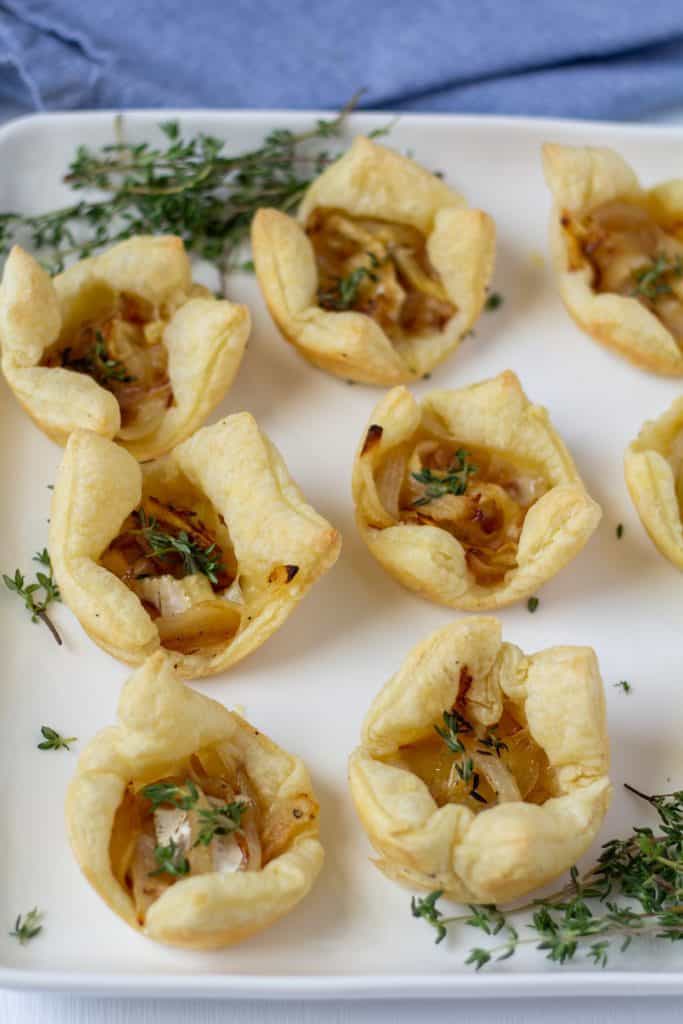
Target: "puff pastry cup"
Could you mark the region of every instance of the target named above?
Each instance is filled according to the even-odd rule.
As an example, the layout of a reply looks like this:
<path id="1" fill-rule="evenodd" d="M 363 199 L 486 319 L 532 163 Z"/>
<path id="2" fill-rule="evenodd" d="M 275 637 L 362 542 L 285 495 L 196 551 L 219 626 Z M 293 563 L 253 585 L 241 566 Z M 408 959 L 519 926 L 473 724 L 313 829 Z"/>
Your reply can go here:
<path id="1" fill-rule="evenodd" d="M 259 283 L 270 312 L 283 335 L 311 362 L 334 375 L 364 383 L 390 385 L 415 379 L 429 371 L 454 350 L 480 314 L 493 270 L 496 228 L 490 217 L 480 210 L 469 209 L 464 199 L 438 178 L 409 159 L 364 137 L 357 137 L 345 155 L 331 164 L 308 188 L 295 219 L 273 209 L 260 209 L 252 224 L 252 250 Z"/>
<path id="2" fill-rule="evenodd" d="M 123 242 L 97 256 L 82 260 L 52 279 L 30 255 L 15 245 L 7 259 L 0 289 L 0 339 L 2 346 L 2 370 L 17 399 L 44 433 L 62 446 L 72 431 L 80 427 L 114 439 L 142 461 L 164 454 L 196 430 L 225 395 L 239 367 L 251 325 L 248 307 L 215 299 L 208 290 L 192 283 L 190 263 L 181 239 L 173 236 L 141 236 Z"/>
<path id="3" fill-rule="evenodd" d="M 600 521 L 601 509 L 587 493 L 569 453 L 553 428 L 545 408 L 529 404 L 516 376 L 508 370 L 496 378 L 458 390 L 432 391 L 420 404 L 404 386 L 393 389 L 375 406 L 355 459 L 352 487 L 358 527 L 371 553 L 387 571 L 408 588 L 433 601 L 463 610 L 492 609 L 526 597 L 559 571 L 580 551 Z"/>
<path id="4" fill-rule="evenodd" d="M 475 617 L 443 627 L 416 646 L 373 702 L 363 724 L 361 745 L 350 757 L 350 787 L 358 815 L 379 857 L 377 865 L 389 878 L 414 887 L 442 891 L 459 902 L 507 903 L 548 882 L 576 862 L 594 839 L 609 805 L 608 750 L 603 689 L 595 653 L 588 647 L 555 647 L 527 657 L 513 644 L 502 642 L 500 624 L 493 618 Z M 463 746 L 460 752 L 449 749 L 444 736 Z"/>
<path id="5" fill-rule="evenodd" d="M 109 653 L 129 664 L 139 664 L 161 646 L 174 653 L 173 661 L 183 678 L 198 678 L 219 672 L 246 656 L 278 628 L 315 581 L 336 561 L 341 545 L 339 533 L 308 504 L 290 476 L 281 457 L 249 413 L 239 413 L 201 430 L 166 456 L 141 467 L 125 449 L 87 430 L 71 433 L 55 483 L 48 545 L 62 597 L 92 639 Z"/>
<path id="6" fill-rule="evenodd" d="M 173 669 L 171 656 L 159 650 L 125 684 L 120 699 L 117 725 L 101 731 L 84 750 L 67 794 L 66 816 L 69 841 L 84 876 L 115 913 L 155 941 L 192 949 L 214 949 L 241 941 L 285 915 L 308 894 L 322 867 L 324 852 L 318 838 L 318 806 L 306 768 L 300 759 L 287 753 L 234 712 L 185 686 Z"/>
<path id="7" fill-rule="evenodd" d="M 633 502 L 644 526 L 653 542 L 662 554 L 679 569 L 683 570 L 683 526 L 682 522 L 683 494 L 683 398 L 678 398 L 660 418 L 645 423 L 638 436 L 628 447 L 624 458 L 625 479 Z"/>
<path id="8" fill-rule="evenodd" d="M 673 180 L 649 190 L 642 189 L 632 168 L 615 152 L 606 148 L 575 147 L 547 144 L 543 151 L 545 175 L 555 201 L 551 221 L 551 246 L 563 302 L 578 325 L 599 342 L 621 354 L 637 366 L 663 375 L 683 375 L 683 179 Z"/>

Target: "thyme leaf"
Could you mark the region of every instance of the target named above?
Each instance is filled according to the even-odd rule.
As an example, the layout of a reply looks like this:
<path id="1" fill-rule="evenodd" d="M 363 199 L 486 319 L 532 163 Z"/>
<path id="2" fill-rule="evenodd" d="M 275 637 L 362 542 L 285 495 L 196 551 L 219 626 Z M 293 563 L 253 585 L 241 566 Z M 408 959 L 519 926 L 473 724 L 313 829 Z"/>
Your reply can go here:
<path id="1" fill-rule="evenodd" d="M 62 357 L 62 367 L 91 375 L 99 383 L 106 386 L 110 380 L 125 383 L 135 382 L 136 378 L 130 375 L 123 363 L 111 357 L 107 349 L 105 339 L 100 331 L 95 331 L 95 340 L 83 355 L 72 359 L 70 347 L 63 350 Z"/>
<path id="2" fill-rule="evenodd" d="M 355 268 L 347 275 L 336 279 L 332 288 L 318 291 L 318 303 L 324 308 L 337 311 L 347 310 L 354 306 L 358 297 L 358 293 L 364 279 L 374 282 L 378 282 L 378 275 L 374 272 L 380 265 L 380 261 L 373 253 L 367 252 L 370 262 L 369 266 L 362 265 Z"/>
<path id="3" fill-rule="evenodd" d="M 149 873 L 152 876 L 167 874 L 173 877 L 181 877 L 187 875 L 190 871 L 190 866 L 189 862 L 185 856 L 181 847 L 171 838 L 167 844 L 155 846 L 154 855 L 158 865 L 157 869 Z"/>
<path id="4" fill-rule="evenodd" d="M 492 292 L 487 297 L 484 304 L 485 311 L 490 312 L 497 310 L 504 302 L 504 298 L 500 293 Z"/>
<path id="5" fill-rule="evenodd" d="M 77 737 L 64 737 L 55 730 L 48 726 L 42 725 L 41 732 L 43 739 L 36 747 L 41 750 L 56 750 L 63 749 L 70 750 L 70 744 L 77 741 Z"/>
<path id="6" fill-rule="evenodd" d="M 480 779 L 479 774 L 475 771 L 472 757 L 468 755 L 466 747 L 460 738 L 461 735 L 472 734 L 474 730 L 472 725 L 456 710 L 442 712 L 444 727 L 436 725 L 435 730 L 451 752 L 458 756 L 459 760 L 455 764 L 455 770 L 464 784 L 469 786 L 469 796 L 480 803 L 487 803 L 486 799 L 478 791 Z M 500 755 L 501 751 L 507 748 L 506 744 L 498 739 L 494 732 L 490 732 L 477 741 L 486 749 L 476 751 L 485 756 Z"/>
<path id="7" fill-rule="evenodd" d="M 198 837 L 194 844 L 208 846 L 216 836 L 228 835 L 240 829 L 242 817 L 248 808 L 248 803 L 243 800 L 236 800 L 215 808 L 199 808 L 199 823 L 200 829 Z"/>
<path id="8" fill-rule="evenodd" d="M 171 782 L 162 781 L 147 785 L 142 790 L 142 795 L 151 801 L 154 809 L 165 803 L 169 803 L 180 809 L 188 810 L 194 806 L 199 798 L 199 792 L 193 781 L 188 778 L 183 787 Z"/>
<path id="9" fill-rule="evenodd" d="M 469 477 L 477 472 L 477 467 L 469 462 L 469 453 L 464 449 L 457 449 L 450 467 L 445 472 L 438 472 L 426 467 L 415 473 L 411 474 L 412 478 L 425 487 L 425 494 L 413 502 L 413 507 L 423 506 L 448 494 L 459 496 L 465 494 L 468 486 Z"/>
<path id="10" fill-rule="evenodd" d="M 654 303 L 660 296 L 672 294 L 670 279 L 674 277 L 681 277 L 683 273 L 683 260 L 679 255 L 674 259 L 669 258 L 665 253 L 659 253 L 649 263 L 635 269 L 632 273 L 634 284 L 631 294 L 635 297 L 640 297 Z"/>
<path id="11" fill-rule="evenodd" d="M 22 946 L 25 945 L 42 931 L 42 922 L 45 914 L 35 907 L 24 916 L 23 918 L 21 914 L 17 916 L 13 930 L 9 932 L 10 936 L 16 938 Z"/>

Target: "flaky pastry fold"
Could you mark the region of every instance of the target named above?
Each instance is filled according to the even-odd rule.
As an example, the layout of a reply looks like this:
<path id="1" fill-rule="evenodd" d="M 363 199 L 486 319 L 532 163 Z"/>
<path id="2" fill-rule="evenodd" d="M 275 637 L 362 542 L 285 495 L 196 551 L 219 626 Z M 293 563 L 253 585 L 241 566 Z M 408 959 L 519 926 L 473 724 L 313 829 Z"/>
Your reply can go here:
<path id="1" fill-rule="evenodd" d="M 403 155 L 361 136 L 356 138 L 347 153 L 333 163 L 311 184 L 303 199 L 296 219 L 274 209 L 259 209 L 252 226 L 252 249 L 260 287 L 272 316 L 284 337 L 314 364 L 337 376 L 369 384 L 391 385 L 419 378 L 453 352 L 480 314 L 493 270 L 496 226 L 485 212 L 468 208 L 464 199 L 437 177 Z M 422 233 L 429 262 L 439 277 L 453 311 L 441 328 L 403 336 L 393 341 L 371 315 L 348 308 L 332 311 L 319 305 L 319 275 L 313 246 L 307 232 L 311 217 L 318 211 L 335 210 L 347 217 L 407 226 Z M 376 260 L 368 265 L 366 280 L 383 272 Z M 360 252 L 361 261 L 371 255 Z"/>
<path id="2" fill-rule="evenodd" d="M 161 645 L 159 630 L 137 594 L 99 561 L 116 536 L 124 522 L 149 495 L 180 508 L 209 509 L 216 522 L 217 537 L 223 553 L 231 554 L 235 584 L 228 593 L 234 623 L 224 641 L 194 652 L 173 652 L 174 665 L 184 678 L 196 678 L 221 672 L 261 645 L 283 622 L 315 581 L 337 560 L 341 544 L 339 533 L 306 502 L 287 470 L 284 461 L 249 413 L 238 413 L 200 430 L 162 459 L 140 466 L 126 450 L 93 432 L 78 430 L 70 435 L 55 484 L 48 546 L 63 599 L 93 640 L 112 655 L 132 665 L 140 664 Z"/>
<path id="3" fill-rule="evenodd" d="M 3 372 L 15 396 L 41 430 L 62 446 L 74 429 L 87 429 L 116 440 L 141 461 L 161 456 L 196 430 L 224 397 L 239 368 L 250 328 L 250 315 L 246 306 L 215 299 L 208 290 L 192 284 L 190 263 L 181 239 L 174 236 L 139 236 L 120 243 L 99 255 L 81 260 L 52 279 L 33 257 L 16 245 L 8 255 L 0 288 L 0 335 Z M 155 333 L 147 338 L 166 348 L 169 403 L 146 426 L 125 427 L 117 396 L 101 383 L 126 377 L 125 364 L 113 362 L 106 333 L 122 302 L 142 304 Z M 66 360 L 58 353 L 70 353 L 74 336 L 92 327 L 93 338 L 101 338 L 102 356 Z M 97 363 L 100 379 L 71 367 L 89 363 Z M 56 365 L 45 365 L 47 354 L 54 349 Z"/>
<path id="4" fill-rule="evenodd" d="M 363 826 L 378 855 L 377 866 L 390 878 L 413 887 L 441 891 L 455 900 L 476 903 L 507 903 L 548 882 L 575 863 L 593 842 L 607 809 L 611 794 L 603 688 L 595 653 L 588 647 L 556 647 L 528 656 L 512 644 L 502 642 L 500 624 L 494 618 L 476 617 L 458 621 L 436 631 L 414 648 L 371 705 L 364 722 L 360 747 L 351 754 L 349 769 L 351 793 Z M 426 782 L 400 763 L 405 747 L 433 737 L 444 710 L 457 707 L 483 737 L 491 728 L 512 747 L 512 740 L 501 729 L 501 718 L 512 712 L 546 758 L 542 796 L 537 793 L 534 803 L 518 799 L 478 804 L 446 803 L 438 806 Z"/>
<path id="5" fill-rule="evenodd" d="M 681 519 L 681 510 L 683 455 L 683 398 L 677 398 L 659 419 L 646 422 L 637 437 L 626 450 L 624 464 L 626 481 L 631 497 L 642 522 L 653 542 L 662 554 L 679 569 L 683 570 L 683 527 Z"/>
<path id="6" fill-rule="evenodd" d="M 66 799 L 66 819 L 70 845 L 85 877 L 113 911 L 134 928 L 162 943 L 193 949 L 213 949 L 236 943 L 259 931 L 289 912 L 309 892 L 321 869 L 324 853 L 318 838 L 317 806 L 308 772 L 300 759 L 287 753 L 234 712 L 184 685 L 173 669 L 172 657 L 158 650 L 130 678 L 121 692 L 117 725 L 105 729 L 95 736 L 81 755 Z M 276 819 L 306 805 L 310 810 L 304 822 L 300 817 L 287 844 L 259 870 L 190 874 L 166 889 L 150 907 L 141 923 L 130 894 L 113 874 L 110 844 L 115 816 L 128 788 L 169 775 L 198 751 L 208 748 L 224 754 L 247 774 L 267 832 Z"/>
<path id="7" fill-rule="evenodd" d="M 433 601 L 466 611 L 495 608 L 528 597 L 576 556 L 596 528 L 602 514 L 599 505 L 590 498 L 567 449 L 553 427 L 545 408 L 529 403 L 516 376 L 508 370 L 497 377 L 462 389 L 433 391 L 420 402 L 403 386 L 391 390 L 373 410 L 355 458 L 352 486 L 358 528 L 371 553 L 390 574 L 408 588 Z M 477 553 L 448 529 L 447 519 L 430 518 L 431 506 L 427 495 L 412 503 L 405 496 L 406 487 L 414 486 L 415 475 L 410 472 L 410 454 L 427 437 L 455 448 L 476 450 L 507 460 L 513 471 L 518 466 L 520 477 L 531 474 L 542 482 L 543 493 L 525 510 L 512 567 L 494 582 L 479 582 L 470 558 Z M 481 472 L 468 478 L 466 493 L 475 503 L 467 518 L 474 519 L 481 513 L 477 503 Z M 507 492 L 498 494 L 508 503 L 516 480 L 506 479 Z M 396 475 L 401 478 L 397 502 Z"/>
<path id="8" fill-rule="evenodd" d="M 642 188 L 634 171 L 619 154 L 606 147 L 575 147 L 547 143 L 543 148 L 543 163 L 546 180 L 553 197 L 550 227 L 550 244 L 561 296 L 568 311 L 579 326 L 596 340 L 640 367 L 663 375 L 678 376 L 683 374 L 683 352 L 670 324 L 656 313 L 663 296 L 683 298 L 683 286 L 680 281 L 681 223 L 683 216 L 683 179 L 671 180 L 649 190 Z M 589 259 L 594 246 L 603 244 L 600 230 L 582 239 L 587 218 L 610 204 L 620 204 L 623 210 L 640 213 L 646 232 L 658 229 L 660 242 L 639 259 L 627 256 L 631 276 L 626 275 L 627 286 L 616 292 L 596 287 L 596 276 Z M 654 266 L 666 248 L 675 272 L 645 289 L 637 287 L 639 275 L 647 273 L 648 265 Z"/>

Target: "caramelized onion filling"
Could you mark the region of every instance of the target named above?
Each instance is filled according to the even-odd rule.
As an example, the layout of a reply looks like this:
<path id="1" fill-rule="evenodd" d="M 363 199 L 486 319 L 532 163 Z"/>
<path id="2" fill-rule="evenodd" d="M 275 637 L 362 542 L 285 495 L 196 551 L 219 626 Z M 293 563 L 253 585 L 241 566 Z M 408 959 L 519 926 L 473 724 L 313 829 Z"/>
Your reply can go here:
<path id="1" fill-rule="evenodd" d="M 425 783 L 438 806 L 454 803 L 462 804 L 477 812 L 499 803 L 518 801 L 542 803 L 553 794 L 553 786 L 548 759 L 544 751 L 534 740 L 515 706 L 506 700 L 501 718 L 493 728 L 485 729 L 472 723 L 462 713 L 465 709 L 459 703 L 453 711 L 460 709 L 457 738 L 462 744 L 463 752 L 454 752 L 437 732 L 415 743 L 402 746 L 394 762 L 418 776 Z"/>
<path id="2" fill-rule="evenodd" d="M 131 895 L 139 921 L 143 925 L 149 907 L 171 886 L 183 878 L 214 872 L 258 871 L 283 852 L 318 816 L 318 805 L 309 797 L 304 795 L 283 800 L 275 807 L 265 807 L 243 764 L 224 748 L 214 746 L 200 750 L 188 758 L 163 768 L 160 772 L 130 782 L 115 815 L 109 847 L 112 872 L 117 881 Z"/>
<path id="3" fill-rule="evenodd" d="M 101 556 L 100 564 L 119 578 L 139 597 L 145 609 L 154 620 L 165 648 L 189 655 L 224 643 L 234 636 L 240 626 L 241 610 L 238 601 L 221 597 L 236 581 L 237 565 L 225 527 L 213 512 L 214 522 L 210 528 L 202 517 L 194 508 L 177 506 L 146 495 L 139 507 L 124 522 L 118 534 Z M 204 507 L 201 512 L 208 518 L 212 510 Z"/>
<path id="4" fill-rule="evenodd" d="M 579 222 L 565 215 L 561 220 L 570 244 L 570 266 L 575 270 L 587 263 L 592 271 L 592 288 L 597 293 L 613 293 L 635 298 L 656 315 L 679 343 L 683 343 L 683 244 L 674 234 L 664 230 L 645 207 L 623 201 L 611 201 L 597 207 Z"/>
<path id="5" fill-rule="evenodd" d="M 173 393 L 168 374 L 168 354 L 163 339 L 165 321 L 150 304 L 138 296 L 121 293 L 61 337 L 44 355 L 41 366 L 59 366 L 90 375 L 101 386 L 112 392 L 118 401 L 121 412 L 121 437 L 129 440 L 144 436 L 157 427 L 166 410 L 173 403 Z"/>
<path id="6" fill-rule="evenodd" d="M 525 518 L 530 507 L 549 489 L 546 479 L 534 466 L 522 466 L 488 449 L 461 445 L 457 442 L 427 437 L 390 453 L 375 475 L 381 503 L 391 515 L 403 522 L 437 526 L 450 532 L 464 547 L 468 567 L 479 585 L 493 585 L 503 581 L 507 573 L 517 567 L 517 549 Z"/>
<path id="7" fill-rule="evenodd" d="M 110 859 L 114 877 L 131 896 L 141 925 L 150 906 L 168 888 L 182 878 L 213 872 L 255 871 L 261 868 L 263 861 L 261 838 L 262 814 L 255 791 L 243 766 L 213 747 L 193 755 L 161 776 L 130 782 L 116 813 L 110 840 Z M 168 799 L 158 800 L 151 795 L 159 785 L 168 787 Z"/>
<path id="8" fill-rule="evenodd" d="M 318 303 L 322 308 L 330 310 L 355 310 L 373 318 L 392 341 L 440 331 L 456 312 L 456 307 L 448 297 L 440 277 L 428 258 L 425 236 L 414 227 L 370 218 L 355 218 L 340 210 L 319 208 L 309 217 L 306 229 L 313 246 L 319 277 Z"/>

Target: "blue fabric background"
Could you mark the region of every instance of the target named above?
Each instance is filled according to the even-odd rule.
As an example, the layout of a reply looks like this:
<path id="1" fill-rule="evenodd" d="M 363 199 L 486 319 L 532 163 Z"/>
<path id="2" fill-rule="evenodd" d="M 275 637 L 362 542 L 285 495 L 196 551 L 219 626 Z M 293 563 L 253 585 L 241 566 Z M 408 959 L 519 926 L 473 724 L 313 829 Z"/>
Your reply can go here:
<path id="1" fill-rule="evenodd" d="M 0 0 L 0 102 L 14 110 L 120 107 L 339 107 L 360 85 L 367 88 L 362 105 L 370 108 L 544 114 L 634 120 L 683 103 L 683 0 L 373 0 L 260 0 L 118 0 Z"/>

